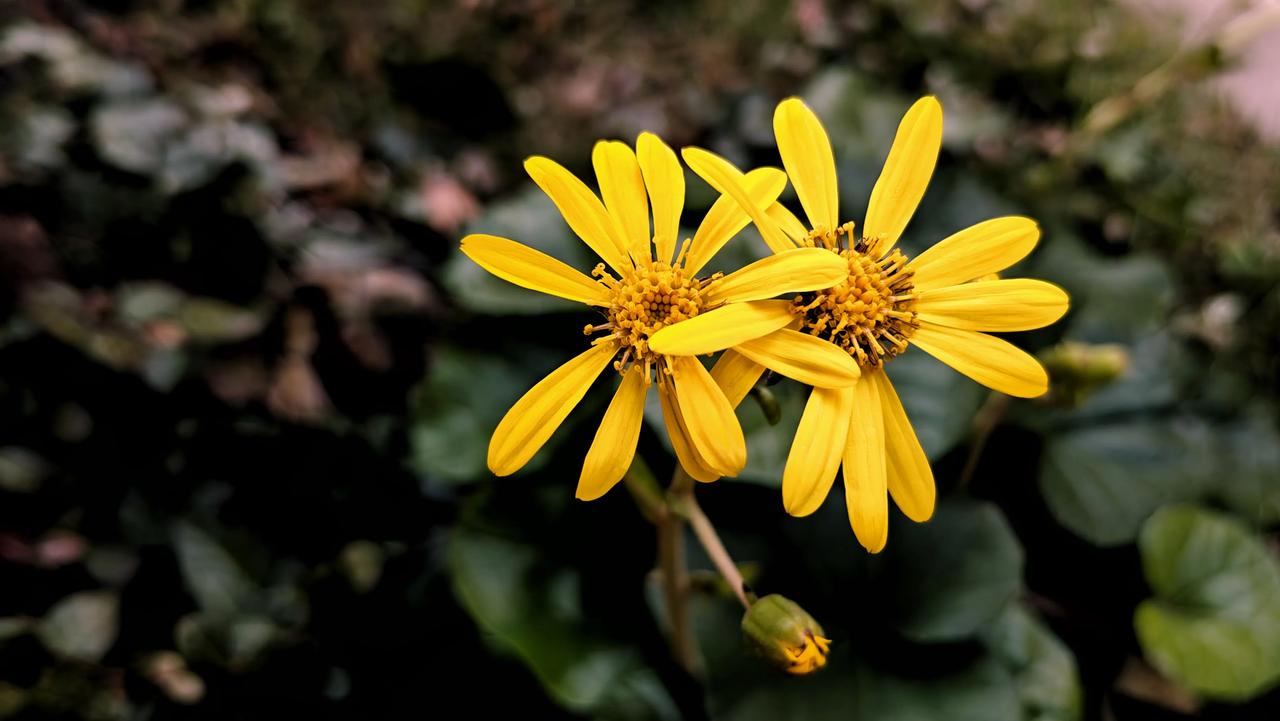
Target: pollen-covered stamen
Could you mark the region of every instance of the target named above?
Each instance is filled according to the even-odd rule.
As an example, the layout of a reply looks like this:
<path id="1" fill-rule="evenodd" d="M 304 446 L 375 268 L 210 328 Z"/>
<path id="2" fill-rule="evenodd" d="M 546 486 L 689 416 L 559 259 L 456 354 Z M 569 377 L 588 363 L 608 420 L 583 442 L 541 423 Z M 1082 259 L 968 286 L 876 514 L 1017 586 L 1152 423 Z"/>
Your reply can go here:
<path id="1" fill-rule="evenodd" d="M 896 249 L 882 259 L 873 250 L 875 241 L 855 236 L 852 223 L 847 223 L 832 231 L 819 228 L 811 232 L 805 242 L 807 246 L 825 248 L 842 256 L 848 263 L 849 272 L 845 281 L 826 290 L 802 294 L 794 299 L 792 311 L 803 317 L 801 330 L 828 340 L 844 349 L 864 368 L 880 366 L 906 349 L 907 341 L 919 326 L 914 308 L 917 295 L 914 291 L 911 272 L 904 269 L 908 258 Z"/>
<path id="2" fill-rule="evenodd" d="M 648 345 L 648 338 L 662 328 L 693 317 L 706 309 L 704 295 L 708 287 L 720 278 L 721 273 L 702 280 L 691 277 L 679 263 L 674 267 L 662 261 L 653 261 L 646 265 L 625 271 L 619 280 L 608 274 L 601 265 L 592 273 L 612 291 L 611 303 L 606 311 L 608 322 L 583 328 L 586 334 L 610 330 L 609 338 L 619 345 L 620 355 L 613 365 L 616 370 L 625 373 L 632 364 L 643 364 L 646 380 L 650 377 L 651 368 L 660 373 L 669 371 L 661 356 L 651 351 Z M 679 254 L 683 258 L 688 243 Z"/>
<path id="3" fill-rule="evenodd" d="M 855 247 L 858 241 L 855 235 L 855 223 L 851 221 L 831 230 L 821 226 L 812 230 L 802 242 L 803 246 L 822 248 L 838 252 L 844 249 Z M 844 242 L 841 241 L 841 235 L 845 236 Z"/>

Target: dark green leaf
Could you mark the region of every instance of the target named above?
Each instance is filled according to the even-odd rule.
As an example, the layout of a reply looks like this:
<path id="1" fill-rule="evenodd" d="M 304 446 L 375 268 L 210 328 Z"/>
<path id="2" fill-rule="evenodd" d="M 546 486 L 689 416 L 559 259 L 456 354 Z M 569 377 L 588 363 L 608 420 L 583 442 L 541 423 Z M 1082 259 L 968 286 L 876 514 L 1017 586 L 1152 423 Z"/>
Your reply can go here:
<path id="1" fill-rule="evenodd" d="M 409 434 L 412 449 L 411 466 L 420 474 L 439 477 L 452 482 L 475 481 L 488 475 L 486 464 L 487 450 L 491 434 L 507 411 L 524 393 L 556 366 L 557 360 L 545 352 L 532 349 L 521 350 L 519 362 L 513 362 L 505 355 L 471 353 L 451 346 L 441 346 L 437 352 L 431 374 L 415 394 L 416 419 Z M 538 468 L 550 455 L 545 449 L 528 462 L 527 468 Z M 556 433 L 547 443 L 552 449 L 562 434 Z M 569 360 L 567 354 L 560 362 Z"/>
<path id="2" fill-rule="evenodd" d="M 1023 710 L 1023 718 L 1029 721 L 1079 721 L 1083 714 L 1083 693 L 1074 657 L 1069 648 L 1025 608 L 1012 604 L 983 635 L 987 645 L 1012 673 Z"/>
<path id="3" fill-rule="evenodd" d="M 1238 422 L 1220 432 L 1222 447 L 1216 456 L 1223 461 L 1224 468 L 1215 475 L 1213 495 L 1223 499 L 1233 510 L 1258 524 L 1272 524 L 1280 522 L 1280 437 L 1267 409 L 1261 406 L 1252 409 Z"/>
<path id="4" fill-rule="evenodd" d="M 223 619 L 231 618 L 243 610 L 256 599 L 259 589 L 232 555 L 204 530 L 186 521 L 174 525 L 172 536 L 180 567 L 187 587 L 204 613 L 214 618 Z"/>
<path id="5" fill-rule="evenodd" d="M 1211 433 L 1203 423 L 1191 417 L 1165 420 L 1140 420 L 1132 423 L 1084 428 L 1063 433 L 1050 441 L 1046 449 L 1040 476 L 1040 488 L 1051 511 L 1057 520 L 1078 535 L 1098 545 L 1114 545 L 1132 542 L 1146 518 L 1161 505 L 1197 498 L 1204 492 L 1205 480 L 1212 477 Z"/>
<path id="6" fill-rule="evenodd" d="M 1042 249 L 1032 258 L 1033 275 L 1059 284 L 1070 293 L 1072 310 L 1068 320 L 1067 334 L 1071 339 L 1088 342 L 1134 342 L 1157 332 L 1165 323 L 1173 300 L 1175 287 L 1168 266 L 1155 256 L 1135 254 L 1119 258 L 1103 257 L 1087 249 L 1079 239 L 1047 227 Z"/>
<path id="7" fill-rule="evenodd" d="M 971 637 L 998 616 L 1015 597 L 1021 583 L 1023 556 L 1021 547 L 1000 511 L 994 505 L 969 501 L 951 501 L 940 504 L 932 521 L 916 525 L 897 515 L 882 557 L 884 571 L 875 585 L 887 594 L 889 618 L 906 637 L 919 642 L 953 641 Z"/>
<path id="8" fill-rule="evenodd" d="M 918 438 L 930 460 L 936 460 L 965 438 L 970 429 L 973 416 L 988 393 L 986 389 L 918 349 L 912 349 L 887 365 L 886 370 L 901 400 Z"/>
<path id="9" fill-rule="evenodd" d="M 450 541 L 449 559 L 455 592 L 460 602 L 485 631 L 492 635 L 497 645 L 521 659 L 560 703 L 580 713 L 606 713 L 612 717 L 675 719 L 679 714 L 653 670 L 646 666 L 637 649 L 597 636 L 585 628 L 578 588 L 580 580 L 574 569 L 543 564 L 536 548 L 478 530 L 459 529 Z"/>

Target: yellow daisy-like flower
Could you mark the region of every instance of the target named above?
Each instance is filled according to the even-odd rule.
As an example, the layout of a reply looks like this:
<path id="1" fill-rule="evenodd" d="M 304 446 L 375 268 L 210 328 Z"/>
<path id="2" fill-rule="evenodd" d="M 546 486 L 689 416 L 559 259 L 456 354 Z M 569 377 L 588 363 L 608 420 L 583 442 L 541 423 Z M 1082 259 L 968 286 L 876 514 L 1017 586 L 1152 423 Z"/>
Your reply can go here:
<path id="1" fill-rule="evenodd" d="M 787 172 L 809 221 L 807 226 L 779 203 L 757 203 L 745 193 L 739 172 L 724 159 L 699 148 L 685 148 L 684 157 L 689 166 L 716 189 L 738 200 L 776 254 L 803 248 L 824 249 L 846 262 L 846 275 L 836 285 L 798 296 L 792 306 L 797 330 L 783 329 L 755 342 L 786 345 L 799 336 L 822 339 L 855 359 L 863 375 L 853 387 L 813 389 L 804 411 L 783 473 L 783 503 L 790 515 L 805 516 L 815 511 L 826 497 L 842 465 L 849 519 L 860 543 L 874 554 L 884 548 L 888 531 L 888 496 L 911 519 L 922 523 L 933 515 L 936 491 L 931 468 L 883 366 L 913 344 L 985 386 L 1013 396 L 1036 397 L 1047 391 L 1048 375 L 1036 359 L 1002 339 L 985 333 L 1029 330 L 1049 325 L 1066 313 L 1069 299 L 1063 290 L 1047 282 L 1028 279 L 986 279 L 1027 256 L 1039 238 L 1038 224 L 1026 217 L 1004 217 L 985 221 L 952 235 L 912 259 L 895 246 L 926 190 L 941 145 L 943 109 L 933 96 L 917 100 L 903 118 L 881 174 L 873 189 L 861 234 L 852 222 L 839 223 L 836 170 L 828 135 L 814 113 L 797 97 L 780 102 L 774 116 L 775 137 Z M 650 343 L 657 352 L 674 354 L 699 345 L 697 320 L 658 333 Z M 742 371 L 759 373 L 759 366 Z"/>
<path id="2" fill-rule="evenodd" d="M 731 405 L 715 379 L 696 357 L 658 354 L 648 345 L 651 334 L 697 317 L 708 321 L 704 352 L 714 352 L 783 328 L 794 320 L 788 300 L 766 300 L 776 296 L 825 287 L 845 277 L 844 263 L 821 249 L 797 248 L 758 261 L 726 276 L 719 273 L 701 279 L 698 274 L 719 249 L 750 221 L 735 198 L 722 197 L 709 211 L 693 238 L 676 247 L 684 194 L 684 173 L 674 152 L 652 133 L 639 136 L 635 151 L 621 141 L 597 142 L 592 158 L 603 201 L 573 174 L 547 157 L 530 157 L 525 170 L 556 205 L 572 230 L 602 259 L 589 277 L 549 256 L 512 240 L 480 233 L 463 238 L 461 251 L 490 273 L 525 288 L 580 302 L 601 310 L 605 322 L 584 328 L 585 335 L 605 334 L 591 341 L 589 348 L 548 375 L 514 404 L 493 433 L 488 452 L 488 467 L 501 477 L 518 471 L 541 448 L 605 368 L 612 367 L 622 378 L 586 456 L 576 495 L 585 501 L 600 497 L 623 477 L 635 454 L 648 387 L 656 380 L 666 426 L 677 455 L 688 472 L 700 481 L 735 475 L 746 465 L 745 440 Z M 857 365 L 834 347 L 816 340 L 809 347 L 788 349 L 775 361 L 782 365 L 794 364 L 785 353 L 808 353 L 819 359 L 805 381 L 820 387 L 850 386 L 858 377 Z M 766 168 L 754 171 L 737 186 L 751 204 L 768 205 L 782 192 L 787 178 L 781 170 Z"/>

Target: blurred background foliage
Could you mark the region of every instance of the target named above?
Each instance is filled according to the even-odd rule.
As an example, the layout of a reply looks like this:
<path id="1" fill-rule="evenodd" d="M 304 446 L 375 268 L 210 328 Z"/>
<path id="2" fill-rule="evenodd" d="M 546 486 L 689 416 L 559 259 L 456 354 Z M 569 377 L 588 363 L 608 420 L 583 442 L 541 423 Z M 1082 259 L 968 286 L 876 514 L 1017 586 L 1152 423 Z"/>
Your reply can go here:
<path id="1" fill-rule="evenodd" d="M 1280 152 L 1204 83 L 1233 59 L 1212 34 L 1186 46 L 1173 12 L 1094 0 L 580 2 L 445 0 L 332 3 L 309 0 L 13 0 L 0 8 L 0 718 L 393 718 L 439 712 L 445 699 L 481 716 L 515 706 L 527 717 L 1061 721 L 1084 719 L 1274 719 L 1280 716 L 1280 437 L 1276 429 L 1280 372 Z M 942 160 L 905 244 L 914 252 L 972 222 L 1008 212 L 1034 216 L 1045 230 L 1040 250 L 1012 272 L 1050 279 L 1071 291 L 1074 309 L 1062 323 L 1018 338 L 1053 369 L 1051 397 L 1030 403 L 995 397 L 917 351 L 889 367 L 938 475 L 938 516 L 923 526 L 895 517 L 886 553 L 870 558 L 854 542 L 838 492 L 812 519 L 787 518 L 776 488 L 804 389 L 777 384 L 778 426 L 751 400 L 740 409 L 752 457 L 744 476 L 699 488 L 703 504 L 760 592 L 787 594 L 819 619 L 835 642 L 830 665 L 810 678 L 785 677 L 743 652 L 737 604 L 706 570 L 696 570 L 696 622 L 706 678 L 693 679 L 671 660 L 653 579 L 653 532 L 622 488 L 589 505 L 573 501 L 572 483 L 609 391 L 603 381 L 520 477 L 496 480 L 483 467 L 488 434 L 516 397 L 581 343 L 579 310 L 492 279 L 455 252 L 468 228 L 514 237 L 584 268 L 588 257 L 548 202 L 519 172 L 523 156 L 545 153 L 586 174 L 593 141 L 656 130 L 673 145 L 701 143 L 744 165 L 777 164 L 769 117 L 778 98 L 802 93 L 828 125 L 839 163 L 843 207 L 858 219 L 902 111 L 921 92 L 938 94 L 948 113 Z M 642 432 L 641 453 L 660 474 L 674 464 L 659 423 Z M 719 259 L 725 270 L 764 252 L 749 230 Z M 692 229 L 714 196 L 690 174 L 686 225 Z M 710 570 L 694 543 L 691 564 Z"/>

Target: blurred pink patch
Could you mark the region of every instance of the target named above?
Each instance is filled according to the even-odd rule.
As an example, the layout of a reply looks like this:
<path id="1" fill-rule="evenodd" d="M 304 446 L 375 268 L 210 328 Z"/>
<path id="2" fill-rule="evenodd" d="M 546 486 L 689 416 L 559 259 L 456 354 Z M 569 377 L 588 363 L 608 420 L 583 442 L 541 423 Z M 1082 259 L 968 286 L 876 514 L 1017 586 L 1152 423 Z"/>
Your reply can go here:
<path id="1" fill-rule="evenodd" d="M 50 532 L 35 545 L 35 562 L 42 567 L 53 568 L 67 565 L 81 560 L 88 550 L 88 545 L 84 538 L 72 532 L 64 530 L 56 530 Z"/>
<path id="2" fill-rule="evenodd" d="M 434 169 L 427 172 L 422 181 L 419 192 L 428 224 L 435 229 L 446 234 L 454 234 L 465 223 L 475 218 L 480 210 L 479 204 L 473 195 L 448 172 L 438 169 Z"/>
<path id="3" fill-rule="evenodd" d="M 263 396 L 268 388 L 267 370 L 257 356 L 246 356 L 212 364 L 206 373 L 206 378 L 213 393 L 226 403 L 233 406 L 240 407 Z"/>

